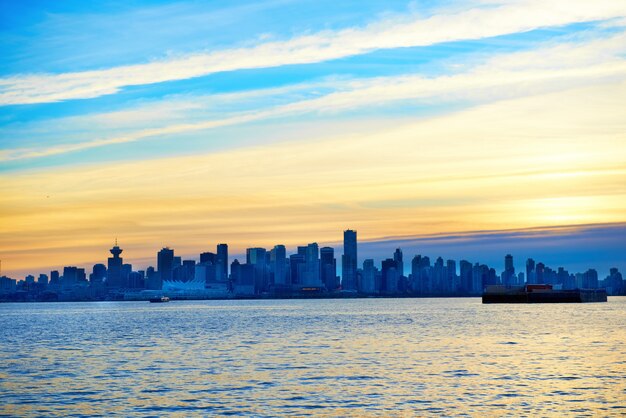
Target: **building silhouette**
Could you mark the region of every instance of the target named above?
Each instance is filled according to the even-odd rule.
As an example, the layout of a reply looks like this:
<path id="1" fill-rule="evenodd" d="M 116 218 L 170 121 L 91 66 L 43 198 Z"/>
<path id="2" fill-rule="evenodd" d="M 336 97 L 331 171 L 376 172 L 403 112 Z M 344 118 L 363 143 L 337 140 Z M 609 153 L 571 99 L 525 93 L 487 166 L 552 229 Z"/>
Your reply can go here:
<path id="1" fill-rule="evenodd" d="M 106 283 L 107 287 L 112 288 L 118 288 L 122 286 L 122 272 L 123 260 L 120 256 L 123 251 L 117 244 L 117 240 L 115 244 L 110 250 L 112 257 L 108 257 L 107 272 L 107 278 Z M 64 274 L 65 277 L 65 271 Z"/>
<path id="2" fill-rule="evenodd" d="M 174 258 L 174 250 L 165 247 L 158 252 L 157 257 L 157 268 L 161 283 L 168 281 L 172 281 L 173 277 L 173 270 L 175 265 Z"/>
<path id="3" fill-rule="evenodd" d="M 342 288 L 345 290 L 357 290 L 357 232 L 353 230 L 344 230 L 344 244 L 342 260 Z"/>
<path id="4" fill-rule="evenodd" d="M 337 271 L 336 260 L 334 254 L 334 248 L 330 247 L 322 247 L 320 250 L 320 260 L 321 280 L 323 284 L 328 291 L 333 291 L 338 288 L 339 284 L 337 281 Z"/>

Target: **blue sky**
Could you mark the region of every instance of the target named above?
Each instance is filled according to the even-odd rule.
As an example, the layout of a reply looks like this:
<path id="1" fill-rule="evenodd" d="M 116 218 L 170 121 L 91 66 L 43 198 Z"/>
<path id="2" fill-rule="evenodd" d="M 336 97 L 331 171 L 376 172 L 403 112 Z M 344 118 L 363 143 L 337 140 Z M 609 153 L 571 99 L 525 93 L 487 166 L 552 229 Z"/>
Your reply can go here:
<path id="1" fill-rule="evenodd" d="M 141 241 L 168 242 L 190 251 L 197 242 L 176 217 L 198 220 L 194 231 L 245 247 L 240 230 L 247 230 L 253 245 L 294 244 L 309 237 L 331 243 L 344 227 L 358 227 L 362 236 L 372 241 L 390 235 L 412 235 L 584 224 L 621 224 L 626 221 L 625 161 L 626 3 L 619 1 L 462 0 L 458 1 L 272 1 L 100 1 L 0 1 L 0 191 L 5 196 L 1 214 L 0 253 L 21 272 L 28 264 L 26 255 L 48 261 L 66 245 L 79 261 L 91 262 L 112 235 L 124 235 L 141 260 L 156 249 Z M 266 229 L 285 233 L 270 239 Z M 112 203 L 120 210 L 103 213 Z M 79 219 L 77 227 L 67 220 Z"/>

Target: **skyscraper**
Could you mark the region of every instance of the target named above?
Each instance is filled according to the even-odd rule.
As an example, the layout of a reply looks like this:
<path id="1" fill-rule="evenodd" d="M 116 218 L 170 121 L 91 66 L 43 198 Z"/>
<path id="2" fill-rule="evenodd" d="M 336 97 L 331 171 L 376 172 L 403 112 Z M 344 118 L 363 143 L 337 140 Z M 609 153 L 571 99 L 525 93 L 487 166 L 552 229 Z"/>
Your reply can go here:
<path id="1" fill-rule="evenodd" d="M 103 264 L 95 264 L 92 269 L 92 273 L 90 276 L 90 282 L 95 285 L 102 284 L 104 281 L 106 277 L 107 273 L 107 269 L 105 265 Z"/>
<path id="2" fill-rule="evenodd" d="M 320 250 L 321 279 L 326 288 L 330 291 L 334 290 L 338 287 L 338 283 L 336 281 L 337 272 L 336 271 L 336 260 L 334 256 L 334 249 L 331 247 L 322 247 Z"/>
<path id="3" fill-rule="evenodd" d="M 449 292 L 457 292 L 459 289 L 458 277 L 456 274 L 456 262 L 453 260 L 446 260 L 446 270 L 447 276 L 446 280 L 447 284 L 446 289 Z"/>
<path id="4" fill-rule="evenodd" d="M 118 287 L 122 286 L 122 272 L 123 260 L 120 256 L 123 251 L 117 244 L 117 239 L 115 245 L 110 251 L 113 256 L 108 258 L 107 277 L 107 282 L 106 280 L 107 287 Z"/>
<path id="5" fill-rule="evenodd" d="M 527 283 L 537 283 L 536 279 L 535 268 L 535 262 L 532 258 L 528 258 L 526 262 L 526 279 Z"/>
<path id="6" fill-rule="evenodd" d="M 543 284 L 547 283 L 547 282 L 544 276 L 545 274 L 545 264 L 540 262 L 536 264 L 535 275 L 535 283 Z"/>
<path id="7" fill-rule="evenodd" d="M 459 264 L 460 266 L 460 283 L 462 291 L 469 293 L 473 293 L 472 280 L 472 265 L 469 261 L 465 260 L 461 260 Z"/>
<path id="8" fill-rule="evenodd" d="M 377 292 L 376 285 L 376 275 L 378 271 L 374 264 L 374 259 L 366 259 L 363 264 L 362 277 L 359 290 L 361 293 L 368 294 L 373 294 Z"/>
<path id="9" fill-rule="evenodd" d="M 393 294 L 397 293 L 398 287 L 399 271 L 398 273 L 397 262 L 393 259 L 390 258 L 382 261 L 382 289 L 384 293 L 389 294 Z"/>
<path id="10" fill-rule="evenodd" d="M 216 269 L 217 279 L 221 281 L 227 281 L 228 277 L 228 245 L 223 243 L 217 245 L 217 252 L 216 261 L 217 267 Z"/>
<path id="11" fill-rule="evenodd" d="M 302 277 L 304 269 L 305 263 L 305 255 L 298 253 L 297 254 L 293 254 L 289 256 L 290 275 L 290 280 L 291 284 L 302 284 Z"/>
<path id="12" fill-rule="evenodd" d="M 345 290 L 357 290 L 357 232 L 353 230 L 344 230 L 344 249 L 342 257 L 342 288 Z"/>
<path id="13" fill-rule="evenodd" d="M 513 263 L 513 258 L 511 254 L 507 254 L 505 257 L 505 267 L 504 271 L 502 275 L 502 284 L 507 286 L 515 284 L 515 269 Z"/>
<path id="14" fill-rule="evenodd" d="M 309 286 L 321 287 L 320 263 L 319 256 L 319 248 L 317 243 L 312 243 L 307 245 L 305 260 L 304 285 Z"/>
<path id="15" fill-rule="evenodd" d="M 171 281 L 173 277 L 174 257 L 174 250 L 173 250 L 166 247 L 158 252 L 157 259 L 157 266 L 158 272 L 160 276 L 160 282 Z"/>
<path id="16" fill-rule="evenodd" d="M 396 263 L 396 268 L 399 275 L 400 276 L 404 276 L 404 271 L 403 254 L 401 249 L 397 248 L 394 253 L 394 257 L 393 258 Z"/>
<path id="17" fill-rule="evenodd" d="M 271 273 L 273 273 L 274 281 L 274 285 L 279 286 L 283 286 L 288 284 L 288 267 L 286 255 L 286 249 L 284 245 L 276 245 L 271 251 L 270 255 L 271 265 Z"/>
<path id="18" fill-rule="evenodd" d="M 262 248 L 248 248 L 246 251 L 246 263 L 254 266 L 255 292 L 257 294 L 267 291 L 269 283 L 268 282 L 267 253 L 266 249 Z"/>

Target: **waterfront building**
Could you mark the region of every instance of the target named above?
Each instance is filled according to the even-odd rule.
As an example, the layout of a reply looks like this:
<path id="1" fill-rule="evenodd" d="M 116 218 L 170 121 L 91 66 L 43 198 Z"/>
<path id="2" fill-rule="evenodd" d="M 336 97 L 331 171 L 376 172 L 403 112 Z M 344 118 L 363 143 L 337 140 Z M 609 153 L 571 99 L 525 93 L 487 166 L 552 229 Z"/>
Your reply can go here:
<path id="1" fill-rule="evenodd" d="M 158 252 L 157 257 L 157 270 L 159 274 L 161 282 L 172 281 L 174 269 L 174 250 L 167 247 Z"/>
<path id="2" fill-rule="evenodd" d="M 342 289 L 347 290 L 357 290 L 357 264 L 358 260 L 357 253 L 357 232 L 353 230 L 344 230 L 344 245 L 342 259 Z"/>
<path id="3" fill-rule="evenodd" d="M 122 272 L 123 260 L 120 256 L 123 251 L 117 244 L 117 239 L 115 245 L 110 250 L 112 257 L 108 257 L 107 274 L 107 278 L 106 283 L 107 287 L 112 288 L 118 288 L 122 286 Z M 65 271 L 64 276 L 65 278 Z"/>
<path id="4" fill-rule="evenodd" d="M 322 247 L 320 250 L 320 260 L 321 278 L 322 282 L 328 291 L 332 291 L 337 289 L 339 285 L 337 281 L 337 271 L 336 260 L 334 256 L 334 248 L 330 247 Z"/>

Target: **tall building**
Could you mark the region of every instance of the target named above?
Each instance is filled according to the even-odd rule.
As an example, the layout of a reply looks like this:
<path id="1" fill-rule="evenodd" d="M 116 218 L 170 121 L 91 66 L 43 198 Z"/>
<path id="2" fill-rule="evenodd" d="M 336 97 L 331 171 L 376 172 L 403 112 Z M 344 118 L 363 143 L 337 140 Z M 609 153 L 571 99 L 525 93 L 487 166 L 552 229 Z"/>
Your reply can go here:
<path id="1" fill-rule="evenodd" d="M 151 266 L 146 269 L 146 288 L 150 290 L 162 290 L 162 280 L 160 274 Z"/>
<path id="2" fill-rule="evenodd" d="M 393 259 L 390 258 L 382 261 L 382 291 L 387 294 L 393 294 L 397 293 L 398 289 L 398 283 L 400 275 L 397 266 L 397 262 Z"/>
<path id="3" fill-rule="evenodd" d="M 535 268 L 535 262 L 532 258 L 528 258 L 526 262 L 526 282 L 532 284 L 537 283 L 536 279 Z"/>
<path id="4" fill-rule="evenodd" d="M 545 276 L 544 278 L 545 272 L 545 267 L 544 263 L 539 262 L 541 263 L 537 263 L 535 270 L 535 283 L 543 284 L 547 283 Z"/>
<path id="5" fill-rule="evenodd" d="M 48 280 L 49 282 L 48 275 L 44 274 L 39 274 L 39 276 L 37 280 L 37 283 L 45 287 L 46 286 L 48 285 Z"/>
<path id="6" fill-rule="evenodd" d="M 303 284 L 306 286 L 321 287 L 322 283 L 321 282 L 320 266 L 319 253 L 319 248 L 317 243 L 312 243 L 307 245 L 306 249 L 305 264 L 304 277 Z"/>
<path id="7" fill-rule="evenodd" d="M 111 287 L 114 288 L 122 286 L 122 272 L 123 260 L 120 256 L 123 251 L 117 244 L 116 240 L 115 246 L 109 250 L 113 256 L 108 258 L 107 275 L 107 279 L 106 283 L 107 287 Z"/>
<path id="8" fill-rule="evenodd" d="M 342 258 L 342 288 L 345 290 L 357 290 L 357 232 L 353 230 L 344 230 L 344 246 Z"/>
<path id="9" fill-rule="evenodd" d="M 330 247 L 322 247 L 320 250 L 320 259 L 321 279 L 325 287 L 330 291 L 337 289 L 338 285 L 337 281 L 336 260 L 334 256 L 334 248 Z"/>
<path id="10" fill-rule="evenodd" d="M 254 266 L 255 293 L 258 294 L 269 290 L 269 274 L 267 263 L 267 251 L 263 248 L 248 248 L 246 251 L 246 263 Z"/>
<path id="11" fill-rule="evenodd" d="M 460 286 L 459 285 L 458 278 L 456 274 L 456 262 L 453 260 L 446 260 L 447 286 L 447 291 L 453 293 L 458 291 Z"/>
<path id="12" fill-rule="evenodd" d="M 291 284 L 303 284 L 303 274 L 305 266 L 305 255 L 300 253 L 296 253 L 289 256 L 289 260 L 290 280 Z"/>
<path id="13" fill-rule="evenodd" d="M 403 254 L 400 248 L 397 248 L 394 253 L 394 254 L 393 258 L 396 263 L 396 268 L 399 275 L 400 276 L 404 276 L 404 271 Z"/>
<path id="14" fill-rule="evenodd" d="M 502 275 L 502 284 L 506 286 L 514 285 L 516 284 L 515 269 L 513 263 L 513 257 L 510 253 L 505 256 L 505 267 L 504 271 Z"/>
<path id="15" fill-rule="evenodd" d="M 446 292 L 446 282 L 447 274 L 444 270 L 444 262 L 442 257 L 438 257 L 435 262 L 433 267 L 432 288 L 431 290 L 435 293 L 441 294 Z"/>
<path id="16" fill-rule="evenodd" d="M 362 277 L 359 288 L 359 292 L 365 294 L 373 294 L 377 293 L 378 289 L 376 289 L 376 276 L 378 271 L 374 264 L 374 259 L 366 259 L 363 264 Z"/>
<path id="17" fill-rule="evenodd" d="M 218 277 L 218 280 L 223 281 L 227 281 L 228 277 L 228 245 L 223 243 L 217 245 L 216 265 L 216 273 Z"/>
<path id="18" fill-rule="evenodd" d="M 58 285 L 60 280 L 60 274 L 58 270 L 54 270 L 50 272 L 50 283 L 48 284 L 54 285 Z"/>
<path id="19" fill-rule="evenodd" d="M 183 282 L 193 281 L 195 277 L 195 264 L 196 266 L 195 260 L 184 260 L 182 263 L 182 276 L 181 278 Z"/>
<path id="20" fill-rule="evenodd" d="M 78 268 L 74 266 L 66 266 L 63 270 L 63 275 L 60 281 L 63 288 L 66 289 L 71 288 L 78 284 L 79 276 Z"/>
<path id="21" fill-rule="evenodd" d="M 288 285 L 288 266 L 286 254 L 286 249 L 284 245 L 277 245 L 270 251 L 270 269 L 273 276 L 273 281 L 274 285 L 279 286 L 283 286 Z"/>
<path id="22" fill-rule="evenodd" d="M 94 285 L 102 284 L 104 282 L 107 275 L 107 269 L 105 265 L 103 264 L 95 264 L 93 267 L 92 272 L 90 276 L 90 282 Z"/>
<path id="23" fill-rule="evenodd" d="M 215 253 L 209 252 L 204 252 L 200 254 L 200 263 L 207 263 L 216 264 L 217 256 Z"/>
<path id="24" fill-rule="evenodd" d="M 461 260 L 459 264 L 460 268 L 460 284 L 462 292 L 467 293 L 473 293 L 472 282 L 472 264 L 466 260 Z"/>
<path id="25" fill-rule="evenodd" d="M 166 247 L 158 252 L 157 259 L 157 268 L 160 278 L 161 284 L 166 281 L 172 281 L 173 277 L 174 259 L 174 250 L 173 250 Z"/>

